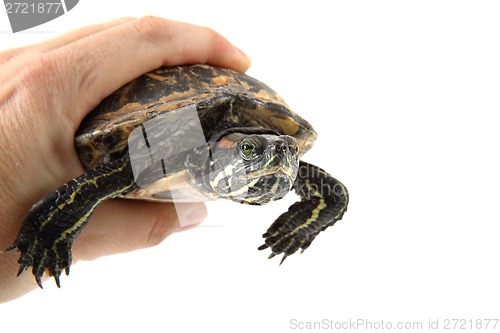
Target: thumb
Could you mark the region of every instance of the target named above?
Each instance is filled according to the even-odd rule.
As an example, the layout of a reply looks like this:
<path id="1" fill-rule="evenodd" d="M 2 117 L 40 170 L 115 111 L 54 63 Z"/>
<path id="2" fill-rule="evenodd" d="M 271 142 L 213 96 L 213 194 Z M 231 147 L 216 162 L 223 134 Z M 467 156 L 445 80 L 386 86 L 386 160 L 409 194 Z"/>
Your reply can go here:
<path id="1" fill-rule="evenodd" d="M 180 204 L 145 202 L 121 199 L 116 199 L 105 202 L 97 208 L 83 232 L 74 242 L 73 251 L 75 261 L 80 260 L 92 260 L 103 256 L 127 252 L 157 245 L 171 234 L 191 227 L 202 222 L 208 213 L 203 203 Z"/>

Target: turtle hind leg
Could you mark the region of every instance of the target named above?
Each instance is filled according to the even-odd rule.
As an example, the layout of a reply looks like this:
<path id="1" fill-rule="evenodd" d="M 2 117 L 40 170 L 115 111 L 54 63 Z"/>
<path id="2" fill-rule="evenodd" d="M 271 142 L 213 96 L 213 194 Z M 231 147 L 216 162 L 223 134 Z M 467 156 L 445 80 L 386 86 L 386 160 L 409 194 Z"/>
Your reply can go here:
<path id="1" fill-rule="evenodd" d="M 64 270 L 68 274 L 72 259 L 72 243 L 86 225 L 94 210 L 103 200 L 115 197 L 131 189 L 135 186 L 129 160 L 122 159 L 104 164 L 75 179 L 68 182 L 55 191 L 48 194 L 33 206 L 23 224 L 17 238 L 12 246 L 6 250 L 12 250 L 16 249 L 20 252 L 18 276 L 32 266 L 32 272 L 39 286 L 42 287 L 41 277 L 46 273 L 55 278 L 56 283 L 59 287 L 59 277 Z"/>
<path id="2" fill-rule="evenodd" d="M 340 220 L 347 209 L 349 199 L 347 190 L 343 184 L 320 168 L 308 163 L 301 161 L 297 178 L 294 185 L 294 189 L 299 196 L 301 200 L 289 207 L 288 211 L 279 216 L 263 236 L 266 243 L 259 247 L 259 251 L 270 247 L 272 252 L 270 258 L 283 253 L 282 263 L 290 255 L 300 249 L 304 250 L 308 248 L 317 235 Z"/>

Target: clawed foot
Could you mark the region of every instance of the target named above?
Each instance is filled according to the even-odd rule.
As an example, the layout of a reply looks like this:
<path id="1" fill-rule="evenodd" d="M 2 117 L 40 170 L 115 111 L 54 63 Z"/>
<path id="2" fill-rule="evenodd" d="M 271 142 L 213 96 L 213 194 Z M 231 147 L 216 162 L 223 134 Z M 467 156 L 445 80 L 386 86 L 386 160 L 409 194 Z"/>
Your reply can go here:
<path id="1" fill-rule="evenodd" d="M 347 190 L 342 183 L 321 169 L 311 164 L 301 161 L 298 176 L 294 185 L 295 192 L 300 196 L 301 200 L 295 203 L 272 224 L 264 235 L 265 243 L 257 249 L 262 250 L 270 247 L 272 252 L 269 258 L 284 253 L 280 264 L 290 255 L 294 254 L 299 248 L 303 251 L 308 248 L 317 235 L 340 220 L 347 209 L 349 198 Z"/>
<path id="2" fill-rule="evenodd" d="M 280 264 L 281 265 L 286 258 L 301 249 L 301 253 L 308 248 L 316 236 L 321 230 L 313 228 L 307 228 L 299 223 L 299 221 L 306 221 L 307 217 L 304 216 L 304 212 L 299 209 L 300 201 L 290 207 L 289 211 L 281 215 L 266 232 L 263 236 L 265 239 L 265 244 L 262 245 L 257 249 L 262 250 L 270 248 L 272 252 L 268 258 L 270 259 L 278 255 L 283 254 Z"/>
<path id="3" fill-rule="evenodd" d="M 34 205 L 28 214 L 14 243 L 8 250 L 13 250 L 17 249 L 20 254 L 18 276 L 31 267 L 38 285 L 42 288 L 42 276 L 46 274 L 53 277 L 60 288 L 59 278 L 64 270 L 68 275 L 72 259 L 71 249 L 73 241 L 85 226 L 93 211 L 102 200 L 121 192 L 111 185 L 106 177 L 98 175 L 109 174 L 111 169 L 117 169 L 125 173 L 126 162 L 120 161 L 123 165 L 121 169 L 111 162 L 103 165 L 63 185 L 55 191 L 48 194 Z M 120 182 L 114 182 L 115 186 L 125 186 Z M 133 184 L 126 184 L 125 188 L 129 188 Z"/>
<path id="4" fill-rule="evenodd" d="M 71 260 L 71 243 L 65 240 L 53 242 L 49 245 L 44 243 L 43 239 L 36 239 L 27 243 L 22 237 L 22 232 L 14 244 L 5 251 L 9 251 L 17 249 L 20 253 L 20 258 L 18 262 L 20 266 L 17 277 L 30 267 L 33 267 L 32 272 L 39 287 L 43 289 L 42 282 L 42 277 L 46 272 L 49 276 L 53 276 L 58 287 L 60 287 L 60 276 L 63 270 L 64 270 L 67 276 L 70 270 Z"/>

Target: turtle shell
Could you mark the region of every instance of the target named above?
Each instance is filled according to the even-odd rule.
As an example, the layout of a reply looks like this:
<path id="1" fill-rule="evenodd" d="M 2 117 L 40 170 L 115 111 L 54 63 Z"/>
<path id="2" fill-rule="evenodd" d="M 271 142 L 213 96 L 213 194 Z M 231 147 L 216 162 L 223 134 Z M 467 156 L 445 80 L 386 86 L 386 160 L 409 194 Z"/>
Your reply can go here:
<path id="1" fill-rule="evenodd" d="M 300 156 L 309 150 L 316 138 L 316 134 L 310 124 L 291 110 L 279 95 L 265 84 L 247 75 L 228 69 L 206 65 L 191 65 L 187 66 L 163 67 L 143 75 L 126 84 L 101 102 L 83 121 L 75 137 L 75 146 L 83 166 L 88 171 L 103 162 L 107 162 L 126 153 L 129 134 L 138 126 L 162 114 L 195 104 L 206 140 L 218 132 L 234 127 L 259 127 L 295 137 L 298 143 Z"/>

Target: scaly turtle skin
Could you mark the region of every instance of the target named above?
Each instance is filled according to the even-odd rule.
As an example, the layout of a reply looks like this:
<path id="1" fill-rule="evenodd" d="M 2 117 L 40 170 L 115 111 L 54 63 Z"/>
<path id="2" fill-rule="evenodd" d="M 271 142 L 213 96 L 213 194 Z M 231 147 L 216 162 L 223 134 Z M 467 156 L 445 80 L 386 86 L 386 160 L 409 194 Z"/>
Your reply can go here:
<path id="1" fill-rule="evenodd" d="M 40 287 L 43 274 L 47 272 L 54 277 L 58 286 L 62 270 L 69 274 L 72 243 L 86 225 L 94 210 L 104 200 L 117 197 L 162 201 L 194 201 L 221 198 L 248 204 L 261 205 L 281 198 L 293 188 L 301 199 L 277 218 L 264 235 L 265 242 L 259 249 L 271 248 L 271 257 L 283 253 L 283 260 L 300 249 L 305 250 L 319 233 L 341 219 L 347 208 L 348 196 L 346 188 L 324 170 L 298 159 L 314 144 L 316 134 L 309 123 L 290 110 L 283 100 L 268 86 L 244 74 L 230 70 L 206 65 L 194 65 L 160 68 L 131 81 L 104 100 L 82 123 L 75 137 L 75 146 L 86 173 L 48 194 L 32 207 L 14 243 L 8 250 L 17 249 L 20 253 L 18 275 L 30 267 Z M 200 127 L 198 139 L 194 133 Z M 194 112 L 195 117 L 186 117 Z"/>

